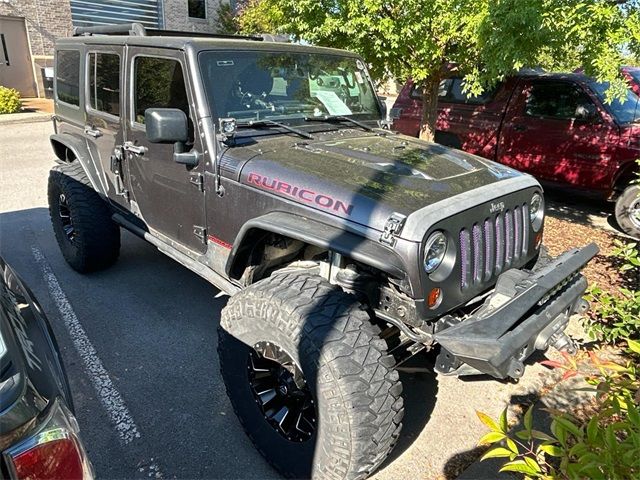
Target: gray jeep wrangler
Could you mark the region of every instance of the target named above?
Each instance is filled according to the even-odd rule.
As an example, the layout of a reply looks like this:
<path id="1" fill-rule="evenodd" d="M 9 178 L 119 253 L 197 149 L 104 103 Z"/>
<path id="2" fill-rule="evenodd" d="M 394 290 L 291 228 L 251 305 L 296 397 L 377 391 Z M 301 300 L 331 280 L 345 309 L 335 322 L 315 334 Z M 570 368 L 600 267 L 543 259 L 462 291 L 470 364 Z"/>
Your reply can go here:
<path id="1" fill-rule="evenodd" d="M 466 153 L 390 132 L 384 128 L 383 110 L 364 62 L 351 52 L 267 41 L 252 37 L 231 37 L 151 30 L 133 24 L 76 29 L 75 36 L 57 41 L 53 148 L 59 164 L 51 170 L 48 191 L 50 214 L 57 240 L 67 263 L 78 272 L 90 272 L 113 265 L 119 255 L 121 227 L 131 231 L 231 296 L 221 315 L 218 342 L 221 370 L 229 398 L 243 427 L 260 452 L 283 474 L 298 478 L 363 479 L 372 473 L 387 456 L 399 437 L 404 409 L 397 366 L 420 351 L 434 349 L 436 371 L 443 375 L 488 375 L 501 379 L 521 377 L 527 359 L 535 350 L 574 348 L 564 331 L 570 316 L 587 308 L 582 296 L 587 284 L 579 270 L 598 252 L 594 244 L 551 259 L 543 251 L 544 202 L 542 188 L 533 177 Z"/>

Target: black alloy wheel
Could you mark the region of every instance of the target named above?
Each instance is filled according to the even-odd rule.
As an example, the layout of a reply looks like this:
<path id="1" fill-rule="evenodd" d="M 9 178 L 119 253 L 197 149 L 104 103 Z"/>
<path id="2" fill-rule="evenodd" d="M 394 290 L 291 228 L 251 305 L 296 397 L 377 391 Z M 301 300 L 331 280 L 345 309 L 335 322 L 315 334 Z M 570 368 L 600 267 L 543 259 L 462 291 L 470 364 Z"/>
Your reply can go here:
<path id="1" fill-rule="evenodd" d="M 287 353 L 277 345 L 267 342 L 258 342 L 249 353 L 247 365 L 249 383 L 256 402 L 265 419 L 273 429 L 289 441 L 296 442 L 304 442 L 311 438 L 316 428 L 316 413 L 314 401 L 301 370 Z"/>
<path id="2" fill-rule="evenodd" d="M 65 194 L 62 192 L 59 196 L 58 207 L 58 212 L 62 225 L 63 230 L 67 239 L 73 244 L 76 234 L 75 229 L 71 218 L 71 214 L 67 200 Z"/>

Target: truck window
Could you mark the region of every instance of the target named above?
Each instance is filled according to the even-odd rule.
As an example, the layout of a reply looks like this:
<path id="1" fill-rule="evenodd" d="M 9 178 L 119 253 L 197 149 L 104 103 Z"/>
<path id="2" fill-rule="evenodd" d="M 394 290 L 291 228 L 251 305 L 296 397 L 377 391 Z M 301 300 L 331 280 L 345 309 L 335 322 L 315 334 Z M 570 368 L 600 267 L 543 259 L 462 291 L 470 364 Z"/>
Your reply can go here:
<path id="1" fill-rule="evenodd" d="M 525 112 L 528 116 L 552 118 L 555 119 L 572 119 L 576 117 L 576 110 L 579 105 L 592 105 L 593 103 L 590 97 L 581 89 L 572 83 L 564 82 L 545 82 L 532 85 L 527 95 L 525 106 Z"/>
<path id="2" fill-rule="evenodd" d="M 446 96 L 451 86 L 453 79 L 445 79 L 440 82 L 438 90 L 438 96 L 440 99 Z M 410 95 L 411 98 L 422 100 L 422 91 L 420 85 L 414 84 L 411 90 Z"/>
<path id="3" fill-rule="evenodd" d="M 449 78 L 441 81 L 438 90 L 438 97 L 440 101 L 451 103 L 476 104 L 478 105 L 486 103 L 491 100 L 497 88 L 486 89 L 482 94 L 475 96 L 470 96 L 462 91 L 464 83 L 463 78 Z M 419 86 L 413 86 L 410 96 L 413 98 L 420 99 L 423 97 Z"/>
<path id="4" fill-rule="evenodd" d="M 56 65 L 56 94 L 59 101 L 75 106 L 79 106 L 79 87 L 80 65 L 80 52 L 73 50 L 57 50 Z"/>
<path id="5" fill-rule="evenodd" d="M 145 124 L 145 110 L 149 108 L 177 108 L 183 111 L 189 118 L 189 108 L 182 67 L 177 60 L 162 58 L 139 56 L 134 59 L 135 94 L 134 99 L 134 118 L 137 123 Z"/>
<path id="6" fill-rule="evenodd" d="M 95 110 L 116 116 L 120 116 L 120 56 L 114 53 L 89 53 L 89 73 L 88 77 L 89 87 L 89 100 L 91 108 Z"/>

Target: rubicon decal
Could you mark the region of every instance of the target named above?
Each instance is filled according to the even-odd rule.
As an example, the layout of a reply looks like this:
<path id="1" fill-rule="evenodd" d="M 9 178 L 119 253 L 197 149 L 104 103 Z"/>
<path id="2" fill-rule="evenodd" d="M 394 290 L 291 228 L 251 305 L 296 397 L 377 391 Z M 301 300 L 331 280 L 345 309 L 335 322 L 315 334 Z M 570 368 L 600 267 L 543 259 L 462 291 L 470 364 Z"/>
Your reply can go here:
<path id="1" fill-rule="evenodd" d="M 256 186 L 262 189 L 273 191 L 293 198 L 301 200 L 307 203 L 314 204 L 321 208 L 351 215 L 353 208 L 353 204 L 347 204 L 342 201 L 321 193 L 284 182 L 275 178 L 271 178 L 263 175 L 252 172 L 248 174 L 248 183 Z"/>

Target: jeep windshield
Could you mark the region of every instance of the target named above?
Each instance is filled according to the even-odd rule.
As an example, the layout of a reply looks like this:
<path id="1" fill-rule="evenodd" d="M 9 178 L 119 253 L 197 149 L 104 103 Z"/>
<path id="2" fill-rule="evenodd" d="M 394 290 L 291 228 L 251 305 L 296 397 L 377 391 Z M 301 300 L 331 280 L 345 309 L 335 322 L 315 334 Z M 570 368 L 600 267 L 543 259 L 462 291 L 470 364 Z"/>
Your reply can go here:
<path id="1" fill-rule="evenodd" d="M 372 83 L 363 62 L 355 57 L 328 54 L 308 53 L 245 51 L 204 51 L 198 56 L 207 96 L 213 115 L 219 118 L 235 118 L 240 125 L 250 126 L 253 121 L 271 120 L 290 125 L 302 124 L 311 119 L 332 124 L 332 128 L 342 123 L 329 120 L 344 117 L 358 121 L 380 120 L 381 113 Z M 350 122 L 341 122 L 347 126 Z"/>
<path id="2" fill-rule="evenodd" d="M 593 90 L 605 106 L 620 124 L 624 124 L 640 122 L 640 98 L 630 89 L 626 90 L 626 95 L 622 100 L 616 99 L 609 103 L 606 100 L 606 93 L 609 88 L 609 82 L 596 82 L 594 81 L 589 83 Z"/>

